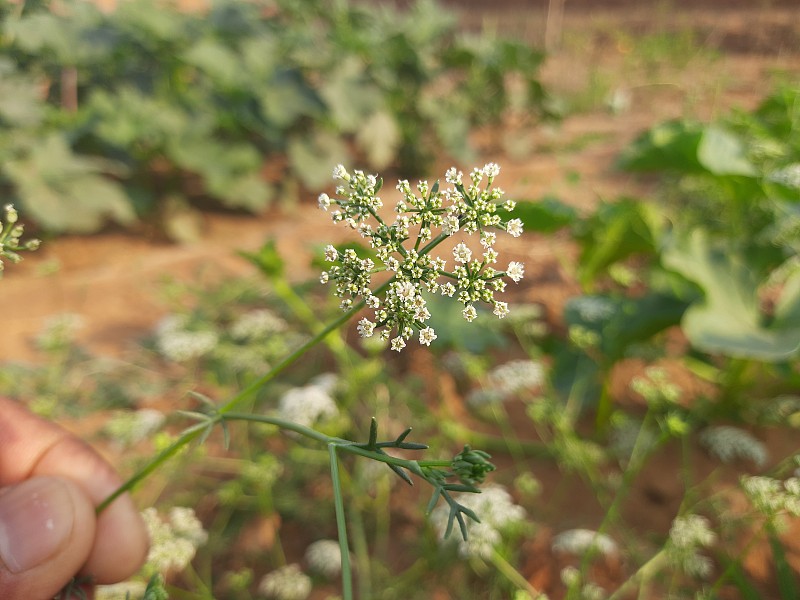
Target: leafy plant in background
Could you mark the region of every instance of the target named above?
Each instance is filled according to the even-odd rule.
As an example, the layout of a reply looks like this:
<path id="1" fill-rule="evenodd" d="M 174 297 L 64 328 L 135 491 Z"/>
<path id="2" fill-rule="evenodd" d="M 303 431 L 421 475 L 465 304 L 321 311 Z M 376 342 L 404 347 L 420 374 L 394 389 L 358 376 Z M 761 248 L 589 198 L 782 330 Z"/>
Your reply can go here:
<path id="1" fill-rule="evenodd" d="M 519 42 L 459 33 L 454 19 L 433 2 L 421 1 L 404 12 L 386 7 L 316 0 L 249 3 L 218 0 L 205 12 L 181 12 L 159 2 L 124 3 L 106 14 L 90 3 L 69 2 L 54 10 L 49 3 L 2 3 L 3 27 L 0 42 L 0 72 L 3 76 L 0 121 L 5 140 L 0 146 L 0 181 L 40 224 L 53 231 L 95 231 L 109 219 L 128 226 L 139 216 L 160 212 L 165 219 L 186 209 L 189 202 L 211 199 L 228 207 L 258 212 L 276 197 L 296 198 L 298 183 L 315 191 L 325 186 L 330 165 L 339 160 L 365 162 L 374 168 L 394 167 L 408 175 L 418 175 L 434 154 L 443 152 L 463 160 L 471 157 L 468 133 L 477 124 L 498 122 L 510 109 L 543 115 L 545 95 L 536 77 L 542 55 Z"/>

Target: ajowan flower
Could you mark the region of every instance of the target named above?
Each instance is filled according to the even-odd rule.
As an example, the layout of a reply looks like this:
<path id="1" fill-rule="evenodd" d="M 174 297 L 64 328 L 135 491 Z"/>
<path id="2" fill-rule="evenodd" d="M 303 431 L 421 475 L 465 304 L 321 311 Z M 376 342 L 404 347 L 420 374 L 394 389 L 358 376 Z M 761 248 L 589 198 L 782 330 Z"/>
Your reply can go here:
<path id="1" fill-rule="evenodd" d="M 391 340 L 392 349 L 400 351 L 417 331 L 420 344 L 427 345 L 437 338 L 434 330 L 427 325 L 430 314 L 424 293 L 437 293 L 447 297 L 455 297 L 463 306 L 462 315 L 468 322 L 478 317 L 477 304 L 487 304 L 498 319 L 508 315 L 508 304 L 495 299 L 494 295 L 505 290 L 504 276 L 517 283 L 524 275 L 524 264 L 512 260 L 505 272 L 495 268 L 499 254 L 494 247 L 498 230 L 518 238 L 524 227 L 520 219 L 503 220 L 498 211 L 513 211 L 516 203 L 500 201 L 504 192 L 491 186 L 501 169 L 491 162 L 480 169 L 473 169 L 466 183 L 461 172 L 454 168 L 447 170 L 445 180 L 451 187 L 445 188 L 421 180 L 414 190 L 408 181 L 399 181 L 397 188 L 403 196 L 394 209 L 395 220 L 384 220 L 379 211 L 383 205 L 378 195 L 383 181 L 356 169 L 351 173 L 339 164 L 332 174 L 338 183 L 335 197 L 321 196 L 319 203 L 324 210 L 336 206 L 331 212 L 333 222 L 343 223 L 355 230 L 368 242 L 373 254 L 369 259 L 361 256 L 352 248 L 341 250 L 331 245 L 325 248 L 325 260 L 332 264 L 320 277 L 321 283 L 331 282 L 344 310 L 361 309 L 361 301 L 374 313 L 359 320 L 358 333 L 368 338 L 377 332 L 383 340 Z M 438 245 L 456 234 L 462 237 L 451 249 L 454 266 L 450 271 L 447 259 L 432 255 Z M 473 249 L 467 240 L 476 233 L 482 250 Z M 381 272 L 391 277 L 388 282 L 385 275 L 377 285 L 372 280 Z"/>

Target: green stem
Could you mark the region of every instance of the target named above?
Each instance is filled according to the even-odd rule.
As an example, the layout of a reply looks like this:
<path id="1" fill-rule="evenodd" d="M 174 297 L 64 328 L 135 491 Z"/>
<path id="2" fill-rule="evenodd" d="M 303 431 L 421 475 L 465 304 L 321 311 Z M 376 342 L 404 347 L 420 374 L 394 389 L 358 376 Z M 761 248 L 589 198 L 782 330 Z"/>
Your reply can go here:
<path id="1" fill-rule="evenodd" d="M 665 566 L 667 562 L 666 551 L 663 549 L 659 551 L 646 562 L 610 596 L 606 600 L 617 600 L 623 597 L 627 597 L 634 586 L 647 581 Z"/>
<path id="2" fill-rule="evenodd" d="M 328 446 L 330 460 L 334 499 L 338 538 L 341 556 L 343 596 L 344 600 L 353 600 L 352 577 L 345 514 L 343 495 L 342 491 L 338 460 L 337 447 L 336 443 L 330 443 Z"/>
<path id="3" fill-rule="evenodd" d="M 494 550 L 491 556 L 491 561 L 501 574 L 519 589 L 527 592 L 534 600 L 540 597 L 541 593 L 532 586 L 519 571 L 518 571 L 506 560 L 501 555 L 497 550 Z"/>
<path id="4" fill-rule="evenodd" d="M 224 415 L 232 411 L 296 361 L 312 348 L 324 340 L 327 336 L 345 323 L 364 306 L 363 300 L 334 320 L 314 336 L 301 345 L 265 374 L 248 385 L 219 408 L 218 413 Z M 203 429 L 197 428 L 186 431 L 174 442 L 161 452 L 127 480 L 109 496 L 98 505 L 95 512 L 99 514 L 109 506 L 116 498 L 129 491 L 182 449 L 202 434 Z"/>

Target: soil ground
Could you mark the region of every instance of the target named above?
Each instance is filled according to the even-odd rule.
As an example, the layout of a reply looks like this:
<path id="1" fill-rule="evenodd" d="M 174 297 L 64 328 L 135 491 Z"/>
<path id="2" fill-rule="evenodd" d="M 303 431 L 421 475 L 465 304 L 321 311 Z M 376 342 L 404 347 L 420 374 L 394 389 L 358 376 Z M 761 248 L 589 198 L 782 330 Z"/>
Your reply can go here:
<path id="1" fill-rule="evenodd" d="M 477 164 L 494 160 L 504 167 L 499 181 L 509 197 L 530 199 L 552 194 L 586 211 L 600 199 L 627 193 L 648 194 L 648 185 L 614 169 L 616 155 L 644 129 L 664 119 L 689 116 L 706 121 L 735 107 L 751 108 L 781 79 L 800 77 L 800 3 L 796 0 L 777 3 L 724 0 L 684 1 L 671 4 L 615 0 L 567 1 L 562 20 L 548 15 L 546 2 L 506 1 L 492 4 L 492 13 L 487 16 L 478 0 L 450 2 L 464 9 L 465 26 L 495 26 L 499 32 L 523 35 L 539 44 L 547 39 L 552 49 L 541 71 L 545 86 L 564 104 L 566 116 L 560 124 L 540 125 L 524 136 L 515 131 L 483 132 L 476 137 L 483 151 Z M 40 250 L 4 275 L 0 316 L 0 361 L 38 359 L 31 341 L 50 316 L 61 313 L 79 313 L 86 321 L 79 338 L 93 353 L 119 355 L 145 335 L 168 309 L 159 292 L 164 276 L 190 280 L 202 273 L 219 278 L 251 272 L 251 267 L 236 255 L 236 250 L 255 250 L 268 238 L 275 240 L 292 273 L 305 277 L 314 248 L 342 236 L 310 199 L 296 206 L 277 207 L 258 217 L 208 212 L 201 214 L 203 236 L 200 242 L 178 246 L 138 234 L 111 231 L 89 237 L 67 236 L 47 241 Z M 554 319 L 566 299 L 578 291 L 566 268 L 571 249 L 565 237 L 546 238 L 526 237 L 507 250 L 526 264 L 525 300 L 540 302 Z M 663 472 L 676 471 L 677 455 L 666 454 L 645 474 L 629 511 L 632 517 L 666 528 L 675 511 L 677 481 L 662 477 Z M 537 564 L 533 547 L 526 575 L 533 579 L 558 577 L 554 564 Z M 777 436 L 769 442 L 784 455 L 797 446 L 796 441 Z M 800 571 L 800 547 L 790 548 L 790 562 Z M 554 483 L 560 475 L 542 470 L 544 484 Z M 592 510 L 572 500 L 570 511 Z M 757 556 L 753 560 L 753 572 L 766 568 Z M 436 172 L 449 165 L 444 160 Z"/>

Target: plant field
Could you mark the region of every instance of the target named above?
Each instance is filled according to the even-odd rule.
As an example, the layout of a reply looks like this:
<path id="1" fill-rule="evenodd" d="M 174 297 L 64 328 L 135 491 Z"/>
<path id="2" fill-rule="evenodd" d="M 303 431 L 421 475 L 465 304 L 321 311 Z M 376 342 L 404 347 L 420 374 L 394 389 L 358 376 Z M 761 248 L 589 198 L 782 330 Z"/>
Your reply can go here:
<path id="1" fill-rule="evenodd" d="M 791 2 L 589 2 L 543 3 L 458 1 L 378 4 L 322 0 L 188 3 L 121 2 L 115 9 L 83 2 L 0 2 L 0 192 L 42 246 L 14 265 L 15 244 L 1 236 L 0 391 L 90 441 L 127 477 L 157 466 L 131 490 L 151 529 L 155 551 L 134 581 L 97 589 L 97 599 L 156 598 L 146 584 L 159 575 L 170 599 L 411 599 L 800 599 L 800 21 Z M 0 235 L 12 235 L 13 216 L 0 213 Z"/>

